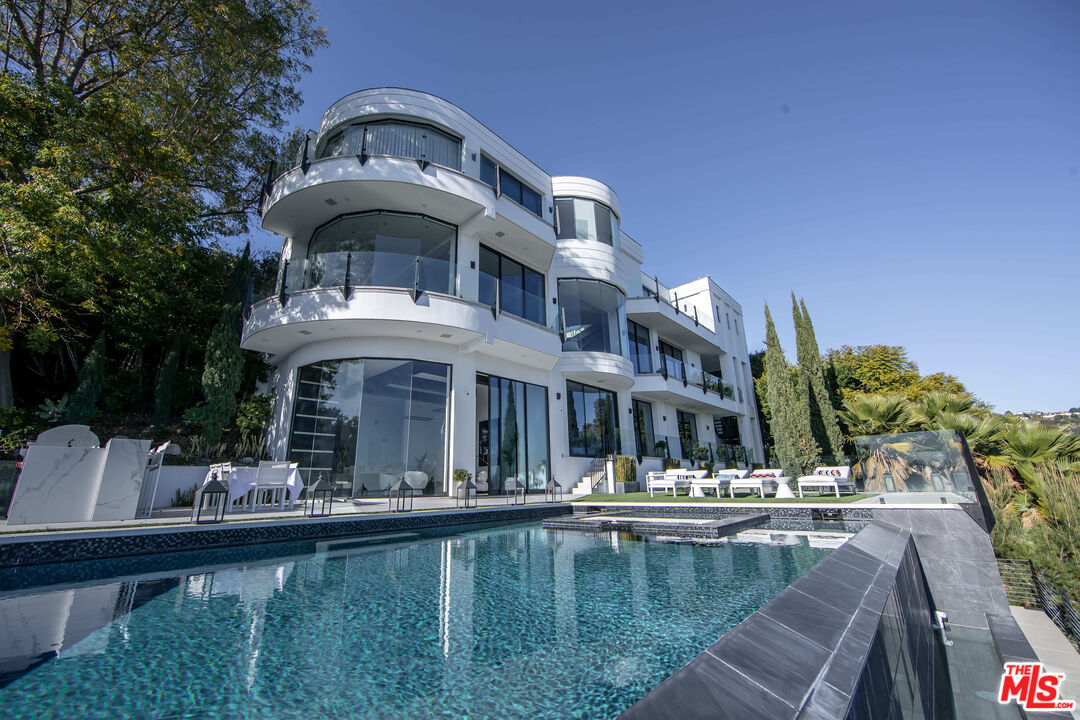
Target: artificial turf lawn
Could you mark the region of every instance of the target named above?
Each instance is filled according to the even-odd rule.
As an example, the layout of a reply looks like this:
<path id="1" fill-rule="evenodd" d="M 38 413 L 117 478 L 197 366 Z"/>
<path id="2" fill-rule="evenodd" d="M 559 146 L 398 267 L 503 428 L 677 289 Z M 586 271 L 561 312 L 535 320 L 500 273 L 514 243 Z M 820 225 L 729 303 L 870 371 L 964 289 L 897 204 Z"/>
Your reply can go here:
<path id="1" fill-rule="evenodd" d="M 711 504 L 724 503 L 769 504 L 809 503 L 822 504 L 845 504 L 868 498 L 869 494 L 852 494 L 842 495 L 838 498 L 834 495 L 824 495 L 808 494 L 804 497 L 786 498 L 779 499 L 772 497 L 762 498 L 755 494 L 749 495 L 740 495 L 733 499 L 727 495 L 718 499 L 714 497 L 690 497 L 681 494 L 675 499 L 669 494 L 657 492 L 653 498 L 647 492 L 619 494 L 590 494 L 573 502 L 604 503 L 684 503 Z"/>

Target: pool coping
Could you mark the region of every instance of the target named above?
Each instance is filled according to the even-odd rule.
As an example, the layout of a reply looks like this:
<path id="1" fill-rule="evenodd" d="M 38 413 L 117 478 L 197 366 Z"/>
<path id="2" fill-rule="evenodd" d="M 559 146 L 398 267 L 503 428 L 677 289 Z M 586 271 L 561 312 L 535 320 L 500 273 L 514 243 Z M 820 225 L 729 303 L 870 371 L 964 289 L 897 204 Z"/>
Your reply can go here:
<path id="1" fill-rule="evenodd" d="M 904 624 L 902 632 L 917 654 L 915 668 L 922 693 L 912 699 L 924 707 L 939 702 L 936 674 L 930 670 L 934 660 L 933 610 L 946 610 L 950 624 L 990 639 L 1001 662 L 1037 659 L 1010 613 L 987 534 L 963 508 L 947 509 L 935 507 L 929 512 L 875 510 L 872 523 L 617 717 L 621 720 L 684 720 L 773 718 L 777 720 L 872 720 L 889 715 L 895 691 L 890 667 L 882 667 L 881 651 L 884 615 Z M 964 669 L 944 659 L 946 670 L 956 678 L 950 689 L 969 681 Z M 1039 717 L 1058 720 L 1071 715 L 1049 711 Z"/>
<path id="2" fill-rule="evenodd" d="M 302 541 L 403 530 L 519 520 L 524 521 L 572 513 L 572 506 L 568 503 L 437 510 L 403 513 L 375 513 L 352 516 L 332 516 L 324 518 L 282 518 L 218 524 L 90 529 L 0 536 L 0 569 L 62 562 L 69 562 L 220 548 L 260 543 Z"/>

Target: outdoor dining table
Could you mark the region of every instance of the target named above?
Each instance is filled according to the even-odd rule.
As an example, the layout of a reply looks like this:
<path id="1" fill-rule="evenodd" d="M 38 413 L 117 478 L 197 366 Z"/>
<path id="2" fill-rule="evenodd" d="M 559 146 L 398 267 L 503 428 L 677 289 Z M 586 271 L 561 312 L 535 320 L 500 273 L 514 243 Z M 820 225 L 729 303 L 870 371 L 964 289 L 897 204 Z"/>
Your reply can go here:
<path id="1" fill-rule="evenodd" d="M 242 498 L 257 485 L 258 467 L 234 467 L 222 480 L 229 486 L 229 502 Z M 297 468 L 291 468 L 288 474 L 286 484 L 289 500 L 294 503 L 305 486 Z M 209 470 L 203 484 L 210 481 L 214 471 Z"/>

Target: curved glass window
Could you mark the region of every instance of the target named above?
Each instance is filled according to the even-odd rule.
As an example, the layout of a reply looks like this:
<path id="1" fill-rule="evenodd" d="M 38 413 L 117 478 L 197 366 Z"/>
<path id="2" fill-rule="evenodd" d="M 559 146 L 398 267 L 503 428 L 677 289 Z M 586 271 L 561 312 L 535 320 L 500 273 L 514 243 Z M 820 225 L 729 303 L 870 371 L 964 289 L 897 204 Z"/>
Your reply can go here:
<path id="1" fill-rule="evenodd" d="M 560 321 L 564 339 L 563 351 L 598 351 L 622 355 L 628 344 L 626 337 L 625 298 L 622 292 L 614 286 L 598 280 L 571 279 L 558 281 L 559 293 Z"/>
<path id="2" fill-rule="evenodd" d="M 378 155 L 400 157 L 426 161 L 461 171 L 461 141 L 455 137 L 429 126 L 396 121 L 381 121 L 372 123 L 350 125 L 332 132 L 317 150 L 316 159 L 347 155 Z"/>
<path id="3" fill-rule="evenodd" d="M 596 241 L 615 246 L 618 235 L 618 219 L 614 212 L 604 204 L 590 200 L 578 198 L 555 198 L 558 229 L 557 239 L 580 239 Z"/>
<path id="4" fill-rule="evenodd" d="M 422 216 L 382 211 L 376 211 L 339 217 L 315 231 L 309 246 L 303 269 L 303 287 L 371 286 L 412 288 L 415 282 L 421 290 L 448 293 L 454 288 L 454 273 L 456 230 L 455 226 Z"/>
<path id="5" fill-rule="evenodd" d="M 447 410 L 451 377 L 449 365 L 411 360 L 358 358 L 326 361 L 301 367 L 298 371 L 290 439 L 289 459 L 297 463 L 306 483 L 314 482 L 320 474 L 335 485 L 335 497 L 356 497 L 384 493 L 403 476 L 416 492 L 427 494 L 447 493 L 446 451 Z"/>

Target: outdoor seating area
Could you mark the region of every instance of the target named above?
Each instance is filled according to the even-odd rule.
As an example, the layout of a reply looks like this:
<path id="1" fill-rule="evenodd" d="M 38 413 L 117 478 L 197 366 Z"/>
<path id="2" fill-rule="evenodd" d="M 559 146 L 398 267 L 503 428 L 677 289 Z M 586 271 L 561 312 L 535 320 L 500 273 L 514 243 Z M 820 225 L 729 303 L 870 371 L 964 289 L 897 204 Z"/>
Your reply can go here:
<path id="1" fill-rule="evenodd" d="M 821 496 L 827 489 L 832 489 L 836 497 L 840 496 L 841 488 L 851 493 L 856 493 L 856 486 L 850 475 L 851 468 L 847 466 L 825 466 L 816 468 L 812 475 L 797 478 L 799 497 L 804 497 L 804 489 L 815 489 Z"/>

